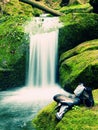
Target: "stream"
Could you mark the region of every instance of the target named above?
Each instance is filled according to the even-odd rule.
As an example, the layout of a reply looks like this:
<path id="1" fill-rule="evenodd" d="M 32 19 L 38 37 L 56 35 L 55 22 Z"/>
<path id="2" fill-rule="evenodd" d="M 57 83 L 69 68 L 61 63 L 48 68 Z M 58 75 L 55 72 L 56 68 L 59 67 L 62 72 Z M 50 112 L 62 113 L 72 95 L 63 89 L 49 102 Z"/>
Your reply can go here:
<path id="1" fill-rule="evenodd" d="M 42 98 L 41 100 L 33 101 L 35 100 L 33 96 L 35 95 L 32 94 L 31 96 L 32 91 L 30 88 L 29 90 L 26 88 L 21 88 L 23 89 L 13 90 L 12 90 L 0 92 L 0 130 L 23 130 L 23 129 L 26 125 L 27 122 L 33 119 L 36 114 L 40 109 L 46 105 L 47 105 L 48 101 L 42 101 Z M 35 90 L 33 91 L 37 91 L 39 90 Z"/>
<path id="2" fill-rule="evenodd" d="M 55 87 L 45 88 L 28 88 L 26 87 L 5 91 L 0 92 L 0 130 L 35 130 L 35 127 L 34 129 L 32 124 L 32 126 L 27 126 L 28 122 L 32 120 L 36 115 L 39 111 L 41 109 L 51 102 L 53 101 L 53 96 L 61 91 L 64 92 L 57 86 L 53 86 Z"/>

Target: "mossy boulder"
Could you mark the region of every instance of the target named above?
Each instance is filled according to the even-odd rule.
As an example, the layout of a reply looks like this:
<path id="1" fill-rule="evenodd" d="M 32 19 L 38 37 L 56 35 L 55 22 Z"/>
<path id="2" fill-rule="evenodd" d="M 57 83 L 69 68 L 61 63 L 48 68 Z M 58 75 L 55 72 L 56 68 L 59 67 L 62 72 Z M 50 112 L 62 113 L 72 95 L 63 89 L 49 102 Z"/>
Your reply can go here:
<path id="1" fill-rule="evenodd" d="M 11 87 L 19 86 L 24 85 L 25 81 L 26 65 L 26 51 L 28 48 L 28 42 L 26 34 L 24 33 L 23 24 L 24 23 L 26 22 L 28 18 L 25 16 L 8 16 L 0 18 L 0 87 L 1 89 L 5 89 Z"/>
<path id="2" fill-rule="evenodd" d="M 70 13 L 60 18 L 63 24 L 63 26 L 59 31 L 59 52 L 60 54 L 70 49 L 71 49 L 81 43 L 85 41 L 86 41 L 98 38 L 98 15 L 93 13 Z"/>
<path id="3" fill-rule="evenodd" d="M 62 54 L 60 58 L 60 67 L 59 72 L 60 76 L 59 77 L 61 86 L 66 89 L 68 90 L 69 89 L 74 90 L 77 85 L 82 82 L 85 85 L 94 89 L 98 88 L 98 70 L 98 39 L 82 43 L 76 47 Z"/>
<path id="4" fill-rule="evenodd" d="M 25 72 L 26 68 L 26 58 L 25 57 L 21 57 L 18 62 L 14 64 L 14 61 L 12 61 L 12 68 L 9 67 L 10 69 L 1 68 L 0 71 L 0 90 L 3 90 L 16 87 L 20 87 L 25 85 L 25 81 L 26 71 Z"/>

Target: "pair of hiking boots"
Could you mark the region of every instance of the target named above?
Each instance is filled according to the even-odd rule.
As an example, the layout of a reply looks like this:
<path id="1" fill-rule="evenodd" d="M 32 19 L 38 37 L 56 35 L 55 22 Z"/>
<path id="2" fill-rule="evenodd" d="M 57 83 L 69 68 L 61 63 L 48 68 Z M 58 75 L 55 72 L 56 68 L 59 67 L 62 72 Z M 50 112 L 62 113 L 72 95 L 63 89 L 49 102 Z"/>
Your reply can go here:
<path id="1" fill-rule="evenodd" d="M 54 101 L 58 102 L 57 103 L 57 107 L 55 109 L 57 110 L 56 117 L 58 120 L 61 120 L 66 112 L 71 109 L 74 105 L 78 105 L 83 104 L 85 105 L 83 106 L 90 107 L 94 106 L 94 101 L 92 93 L 92 89 L 84 86 L 83 84 L 79 84 L 76 89 L 75 89 L 73 94 L 70 94 L 69 92 L 69 96 L 62 94 L 58 94 L 53 97 Z"/>

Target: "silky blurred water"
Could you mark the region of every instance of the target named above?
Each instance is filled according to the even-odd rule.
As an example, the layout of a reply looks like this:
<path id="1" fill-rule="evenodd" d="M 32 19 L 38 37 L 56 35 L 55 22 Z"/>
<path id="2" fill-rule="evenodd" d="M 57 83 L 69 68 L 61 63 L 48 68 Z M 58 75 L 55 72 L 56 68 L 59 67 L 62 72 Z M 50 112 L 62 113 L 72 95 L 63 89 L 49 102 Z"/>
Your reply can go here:
<path id="1" fill-rule="evenodd" d="M 31 130 L 35 130 L 35 127 L 34 129 L 32 124 L 32 126 L 27 127 L 27 123 L 33 119 L 40 109 L 41 109 L 51 102 L 53 101 L 53 96 L 58 93 L 63 93 L 64 91 L 58 86 L 51 86 L 53 87 L 41 88 L 34 88 L 36 89 L 29 87 L 31 88 L 24 87 L 20 89 L 5 91 L 0 92 L 0 130 Z M 25 128 L 26 126 L 26 129 Z"/>
<path id="2" fill-rule="evenodd" d="M 26 83 L 27 86 L 31 86 L 35 87 L 37 86 L 41 87 L 51 85 L 55 85 L 56 81 L 56 71 L 57 67 L 58 49 L 58 41 L 59 25 L 59 21 L 58 17 L 36 17 L 38 18 L 34 18 L 30 23 L 26 25 L 25 30 L 25 31 L 29 33 L 30 40 L 29 51 L 29 63 L 27 76 Z"/>

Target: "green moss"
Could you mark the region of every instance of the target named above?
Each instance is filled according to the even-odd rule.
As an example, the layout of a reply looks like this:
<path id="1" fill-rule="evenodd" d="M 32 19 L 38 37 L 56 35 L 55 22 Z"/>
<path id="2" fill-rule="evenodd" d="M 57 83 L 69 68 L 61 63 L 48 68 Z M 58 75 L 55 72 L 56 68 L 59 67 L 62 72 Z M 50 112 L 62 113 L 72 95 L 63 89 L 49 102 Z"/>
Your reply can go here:
<path id="1" fill-rule="evenodd" d="M 98 38 L 98 15 L 94 14 L 90 13 L 92 14 L 87 13 L 83 13 L 79 14 L 75 13 L 70 14 L 72 13 L 69 14 L 65 16 L 63 16 L 60 18 L 64 25 L 60 30 L 59 33 L 59 51 L 60 55 L 61 53 L 66 51 L 67 50 L 71 49 L 81 43 L 85 41 L 86 41 Z"/>
<path id="2" fill-rule="evenodd" d="M 53 130 L 51 129 L 56 130 L 81 130 L 79 129 L 86 130 L 84 129 L 89 130 L 97 130 L 98 128 L 98 119 L 97 121 L 98 115 L 98 109 L 97 98 L 96 94 L 98 93 L 98 89 L 96 90 L 94 90 L 93 93 L 94 98 L 95 102 L 96 105 L 93 107 L 89 109 L 82 106 L 77 106 L 79 107 L 75 106 L 71 109 L 73 110 L 68 111 L 64 116 L 61 121 L 58 122 L 55 117 L 56 111 L 55 109 L 54 111 L 54 109 L 56 105 L 54 102 L 49 105 L 39 112 L 39 113 L 33 121 L 32 121 L 35 125 L 38 130 Z"/>
<path id="3" fill-rule="evenodd" d="M 68 6 L 64 6 L 64 7 L 60 9 L 61 12 L 65 14 L 72 13 L 84 13 L 85 12 L 86 13 L 90 11 L 91 9 L 92 11 L 92 6 L 91 8 L 90 4 L 86 3 L 88 4 L 73 4 Z"/>
<path id="4" fill-rule="evenodd" d="M 28 41 L 24 32 L 23 25 L 28 19 L 28 17 L 24 16 L 8 16 L 0 18 L 0 68 L 2 68 L 2 70 L 0 72 L 0 88 L 4 89 L 10 87 L 23 85 L 25 81 L 25 73 L 26 55 L 26 50 L 28 47 Z M 2 71 L 3 70 L 5 71 Z"/>
<path id="5" fill-rule="evenodd" d="M 96 50 L 98 49 L 98 39 L 96 39 L 94 40 L 88 41 L 81 44 L 80 44 L 74 48 L 70 50 L 63 53 L 60 58 L 60 63 L 66 59 L 67 59 L 78 54 L 85 52 L 85 51 Z"/>
<path id="6" fill-rule="evenodd" d="M 60 77 L 59 75 L 60 79 L 60 82 L 61 86 L 65 87 L 67 89 L 69 88 L 74 89 L 78 84 L 82 82 L 86 84 L 84 85 L 91 86 L 93 88 L 97 88 L 98 81 L 97 77 L 98 67 L 97 68 L 98 64 L 98 59 L 97 61 L 98 53 L 98 40 L 92 40 L 90 43 L 90 41 L 83 43 L 72 49 L 62 54 L 60 60 Z M 96 78 L 95 76 L 96 74 Z"/>
<path id="7" fill-rule="evenodd" d="M 37 125 L 34 125 L 38 128 L 36 129 L 42 130 L 46 130 L 44 129 L 50 130 L 54 129 L 55 125 L 56 122 L 57 124 L 57 122 L 54 115 L 55 115 L 55 109 L 54 108 L 56 104 L 54 102 L 52 103 L 48 106 L 44 108 L 46 109 L 41 110 L 38 115 L 33 121 L 34 124 L 39 123 L 37 122 L 41 122 Z M 40 125 L 43 124 L 42 126 Z"/>
<path id="8" fill-rule="evenodd" d="M 27 18 L 25 17 L 21 17 L 19 16 L 15 17 L 11 17 L 7 16 L 9 17 L 4 17 L 1 19 L 0 20 L 1 23 L 0 28 L 1 26 L 0 33 L 0 55 L 1 53 L 0 60 L 0 64 L 1 64 L 6 67 L 10 65 L 11 63 L 12 65 L 11 61 L 13 61 L 15 63 L 17 62 L 17 58 L 18 60 L 23 54 L 23 49 L 25 49 L 26 44 L 27 46 L 26 41 L 24 37 L 24 31 L 22 26 L 24 22 L 25 22 Z M 4 64 L 5 62 L 5 66 Z"/>
<path id="9" fill-rule="evenodd" d="M 56 126 L 56 130 L 63 130 L 61 129 L 68 130 L 80 130 L 78 129 L 86 130 L 84 129 L 89 130 L 93 130 L 93 129 L 97 130 L 98 126 L 95 124 L 98 123 L 96 120 L 97 120 L 98 116 L 98 111 L 96 112 L 92 112 L 94 111 L 90 109 L 90 110 L 85 108 L 81 108 L 77 110 L 73 110 L 66 114 L 66 115 L 62 121 Z"/>
<path id="10" fill-rule="evenodd" d="M 5 4 L 4 8 L 2 5 L 3 9 L 3 14 L 6 15 L 12 15 L 10 16 L 15 15 L 13 16 L 17 15 L 21 15 L 31 17 L 34 15 L 35 16 L 36 14 L 37 13 L 34 14 L 35 11 L 35 10 L 38 11 L 38 9 L 36 10 L 37 9 L 32 8 L 32 6 L 19 1 L 20 0 L 12 0 L 10 1 L 6 4 Z M 39 15 L 41 12 L 40 10 Z"/>
<path id="11" fill-rule="evenodd" d="M 97 50 L 98 48 L 98 41 L 96 40 L 90 42 L 86 42 L 77 47 L 76 46 L 81 43 L 85 41 L 88 41 L 93 39 L 97 39 L 98 37 L 97 32 L 98 34 L 98 15 L 91 13 L 80 13 L 82 14 L 74 13 L 65 15 L 60 18 L 64 25 L 60 30 L 59 35 L 59 48 L 60 62 L 59 67 L 60 65 L 59 77 L 61 86 L 65 87 L 67 89 L 71 89 L 71 90 L 75 88 L 77 84 L 81 82 L 85 83 L 85 85 L 90 86 L 93 88 L 97 88 L 98 80 L 96 76 L 95 76 L 98 70 L 97 67 L 97 51 L 94 51 L 94 56 L 89 53 L 93 53 L 93 50 Z M 93 70 L 94 67 L 94 72 Z M 77 48 L 74 48 L 75 47 Z M 70 51 L 67 51 L 68 50 Z M 64 52 L 66 53 L 63 53 Z M 66 62 L 63 62 L 64 61 Z"/>

